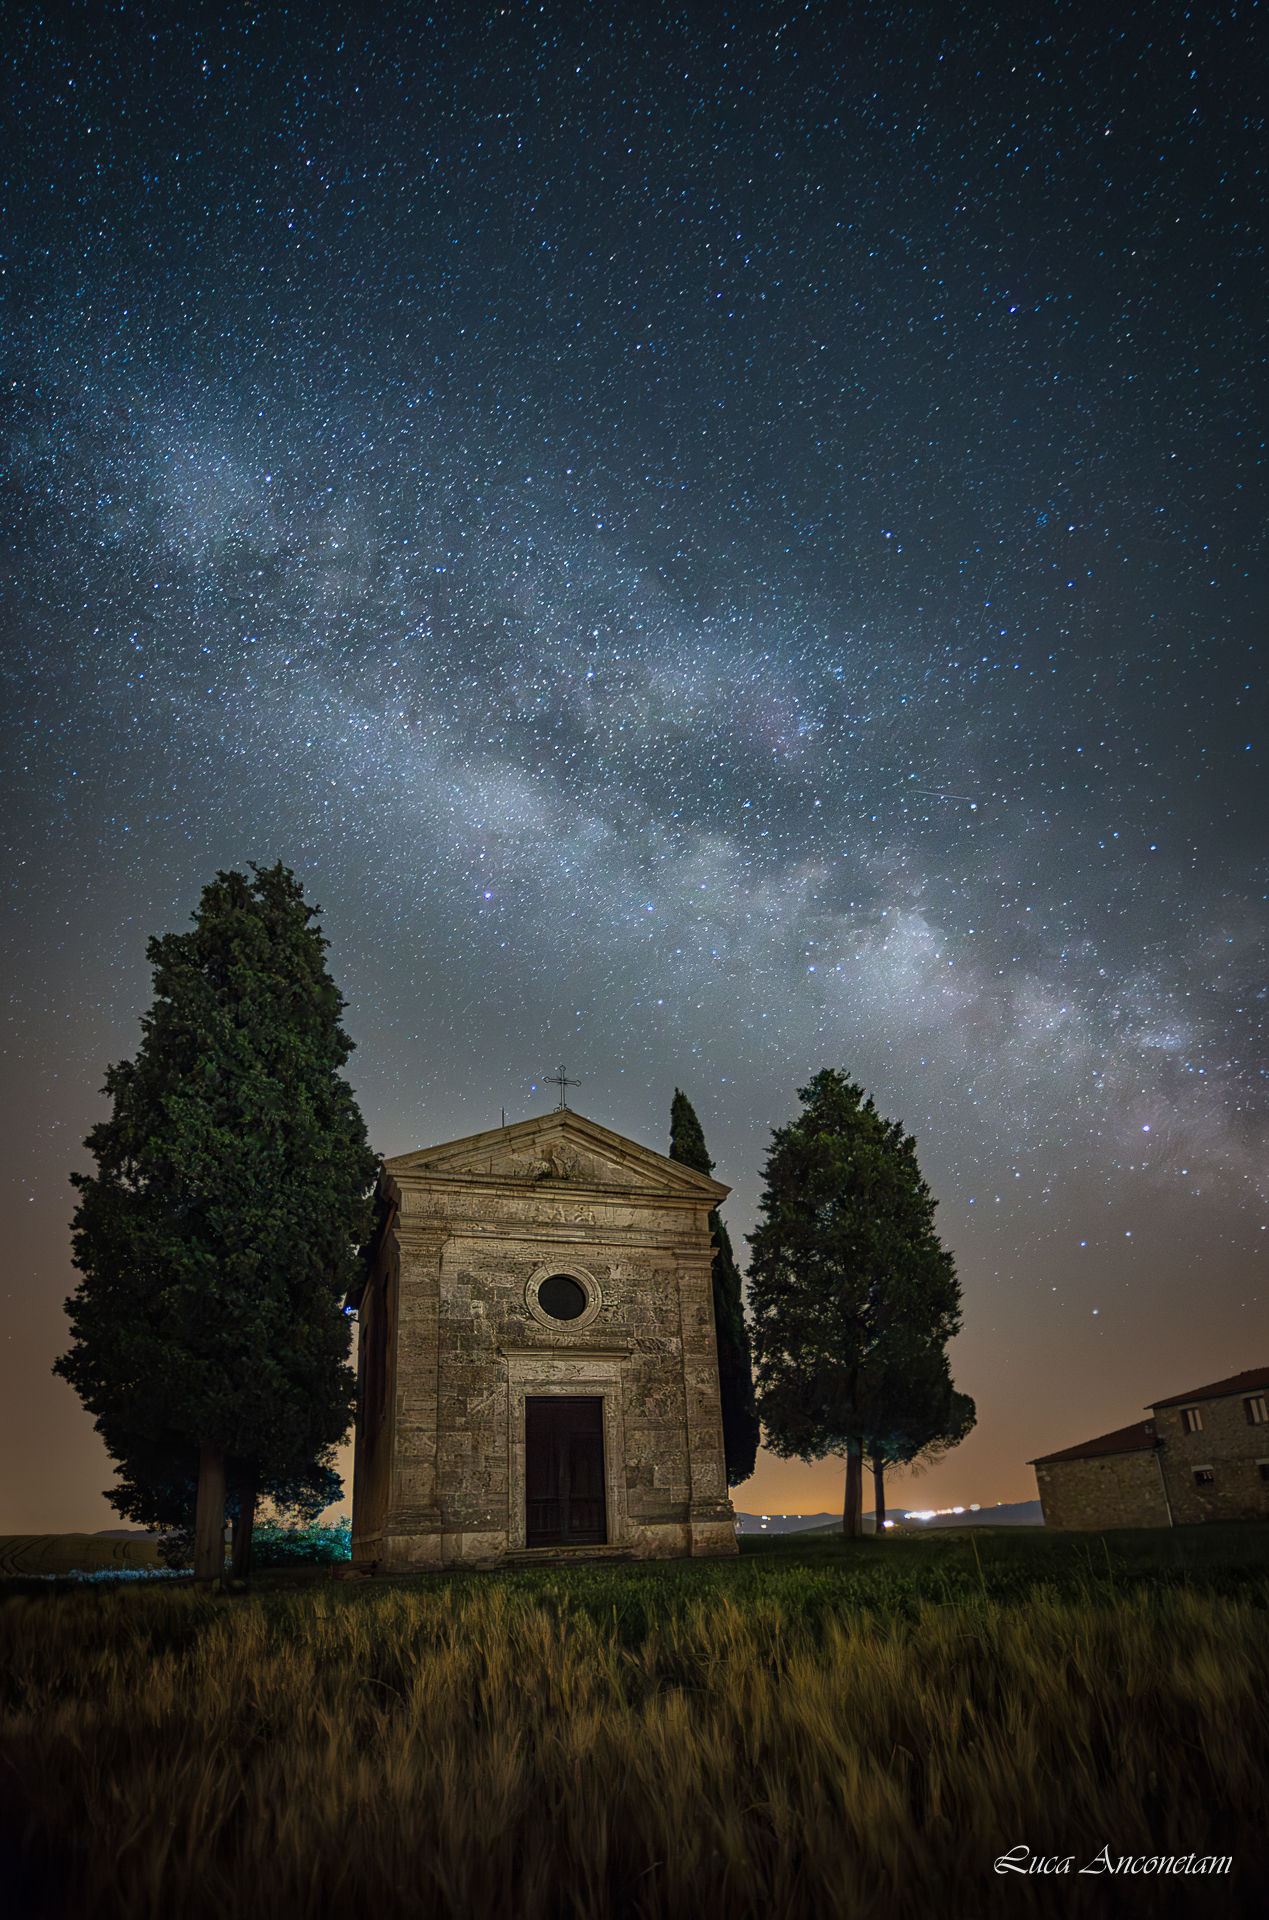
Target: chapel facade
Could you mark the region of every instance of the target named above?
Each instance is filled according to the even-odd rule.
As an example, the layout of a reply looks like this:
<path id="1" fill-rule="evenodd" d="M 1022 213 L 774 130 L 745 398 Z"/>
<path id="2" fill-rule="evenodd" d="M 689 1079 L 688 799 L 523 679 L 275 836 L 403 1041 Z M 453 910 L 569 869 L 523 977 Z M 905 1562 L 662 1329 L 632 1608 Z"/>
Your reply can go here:
<path id="1" fill-rule="evenodd" d="M 708 1218 L 730 1189 L 565 1108 L 548 1115 L 400 1156 L 386 1163 L 380 1189 L 380 1219 L 361 1285 L 348 1299 L 359 1322 L 352 1554 L 355 1566 L 387 1572 L 532 1563 L 564 1556 L 637 1559 L 737 1553 L 734 1516 L 727 1494 L 711 1280 L 712 1249 Z"/>

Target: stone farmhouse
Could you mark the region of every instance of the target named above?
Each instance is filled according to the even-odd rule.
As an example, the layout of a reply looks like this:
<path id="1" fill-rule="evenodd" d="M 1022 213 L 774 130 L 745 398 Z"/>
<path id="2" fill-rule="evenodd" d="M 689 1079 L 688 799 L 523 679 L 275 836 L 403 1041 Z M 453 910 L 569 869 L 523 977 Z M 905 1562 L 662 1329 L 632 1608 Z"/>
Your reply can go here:
<path id="1" fill-rule="evenodd" d="M 730 1189 L 564 1108 L 552 1114 L 401 1156 L 386 1163 L 366 1276 L 348 1301 L 359 1322 L 352 1551 L 355 1566 L 392 1571 L 526 1564 L 567 1555 L 633 1559 L 736 1554 L 734 1516 L 727 1494 L 713 1307 L 708 1216 Z"/>
<path id="2" fill-rule="evenodd" d="M 1147 1409 L 1150 1417 L 1089 1441 L 1033 1460 L 1046 1525 L 1054 1528 L 1085 1529 L 1182 1525 L 1214 1520 L 1269 1519 L 1269 1368 L 1263 1366 L 1164 1400 Z"/>

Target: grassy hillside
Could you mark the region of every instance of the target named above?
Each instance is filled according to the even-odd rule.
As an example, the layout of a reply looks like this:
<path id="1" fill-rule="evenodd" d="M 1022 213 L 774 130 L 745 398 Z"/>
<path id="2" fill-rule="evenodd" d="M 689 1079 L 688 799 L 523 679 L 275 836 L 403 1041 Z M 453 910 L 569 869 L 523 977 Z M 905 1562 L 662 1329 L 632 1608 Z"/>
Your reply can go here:
<path id="1" fill-rule="evenodd" d="M 157 1539 L 144 1536 L 121 1537 L 106 1535 L 56 1534 L 52 1535 L 0 1535 L 0 1580 L 26 1576 L 61 1576 L 76 1572 L 102 1573 L 157 1569 L 160 1564 Z"/>
<path id="2" fill-rule="evenodd" d="M 272 1573 L 247 1596 L 211 1596 L 187 1587 L 77 1591 L 14 1589 L 0 1603 L 0 1764 L 12 1848 L 23 1831 L 33 1842 L 15 1910 L 54 1918 L 368 1920 L 373 1916 L 731 1916 L 786 1920 L 996 1920 L 997 1915 L 1256 1914 L 1269 1871 L 1263 1784 L 1269 1770 L 1269 1529 L 1229 1527 L 1175 1534 L 1055 1538 L 1020 1532 L 857 1543 L 755 1540 L 736 1562 L 577 1568 L 388 1583 Z M 1234 1863 L 1220 1878 L 1077 1875 L 1106 1846 L 1110 1857 L 1219 1856 Z M 1017 1845 L 1073 1863 L 1071 1874 L 1044 1878 L 996 1874 L 994 1860 Z"/>

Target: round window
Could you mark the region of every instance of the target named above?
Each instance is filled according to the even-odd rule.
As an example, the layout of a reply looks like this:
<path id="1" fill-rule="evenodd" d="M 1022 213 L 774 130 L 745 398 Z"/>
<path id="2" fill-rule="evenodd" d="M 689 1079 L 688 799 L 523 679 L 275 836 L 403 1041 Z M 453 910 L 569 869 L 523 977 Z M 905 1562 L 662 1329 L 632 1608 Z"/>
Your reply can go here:
<path id="1" fill-rule="evenodd" d="M 537 1302 L 545 1314 L 558 1321 L 573 1321 L 582 1316 L 588 1305 L 586 1292 L 576 1280 L 565 1274 L 554 1274 L 543 1280 L 537 1288 Z"/>
<path id="2" fill-rule="evenodd" d="M 524 1300 L 530 1318 L 566 1343 L 596 1321 L 603 1308 L 601 1289 L 592 1275 L 579 1265 L 560 1270 L 544 1262 L 531 1273 L 525 1283 Z"/>

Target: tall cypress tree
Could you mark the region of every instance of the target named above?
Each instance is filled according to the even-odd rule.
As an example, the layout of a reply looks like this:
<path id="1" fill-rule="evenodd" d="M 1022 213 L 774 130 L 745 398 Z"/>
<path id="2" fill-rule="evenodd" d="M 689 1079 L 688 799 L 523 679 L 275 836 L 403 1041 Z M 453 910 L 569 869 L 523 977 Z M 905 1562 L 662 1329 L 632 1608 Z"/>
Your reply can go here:
<path id="1" fill-rule="evenodd" d="M 953 1261 L 933 1230 L 936 1203 L 917 1166 L 914 1141 L 898 1124 L 883 1120 L 862 1088 L 837 1071 L 825 1070 L 798 1093 L 805 1110 L 786 1127 L 774 1129 L 760 1211 L 765 1216 L 753 1236 L 749 1284 L 758 1384 L 758 1408 L 768 1442 L 778 1454 L 810 1460 L 834 1453 L 846 1455 L 844 1535 L 861 1532 L 863 1458 L 910 1458 L 934 1439 L 941 1425 L 949 1444 L 972 1420 L 972 1403 L 952 1394 L 944 1347 L 960 1325 L 960 1290 Z"/>
<path id="2" fill-rule="evenodd" d="M 727 1481 L 733 1487 L 748 1479 L 754 1471 L 760 1428 L 755 1407 L 750 1340 L 744 1317 L 741 1282 L 727 1229 L 716 1209 L 708 1217 L 713 1242 L 712 1287 L 717 1344 Z M 687 1096 L 676 1088 L 672 1102 L 670 1157 L 707 1176 L 716 1165 L 708 1154 L 700 1122 Z"/>
<path id="3" fill-rule="evenodd" d="M 339 1074 L 354 1046 L 339 1024 L 344 1004 L 324 964 L 325 941 L 293 875 L 281 865 L 220 874 L 203 892 L 192 932 L 150 940 L 155 995 L 136 1058 L 107 1069 L 112 1114 L 87 1137 L 98 1172 L 71 1176 L 81 1196 L 74 1220 L 74 1259 L 83 1279 L 66 1305 L 75 1340 L 54 1368 L 76 1388 L 124 1473 L 124 1501 L 139 1469 L 153 1476 L 155 1454 L 172 1453 L 173 1482 L 197 1459 L 195 1573 L 209 1579 L 222 1570 L 227 1461 L 237 1469 L 241 1498 L 253 1509 L 257 1483 L 310 1471 L 347 1432 L 355 1391 L 342 1299 L 370 1224 L 369 1190 L 377 1167 L 352 1090 Z"/>

